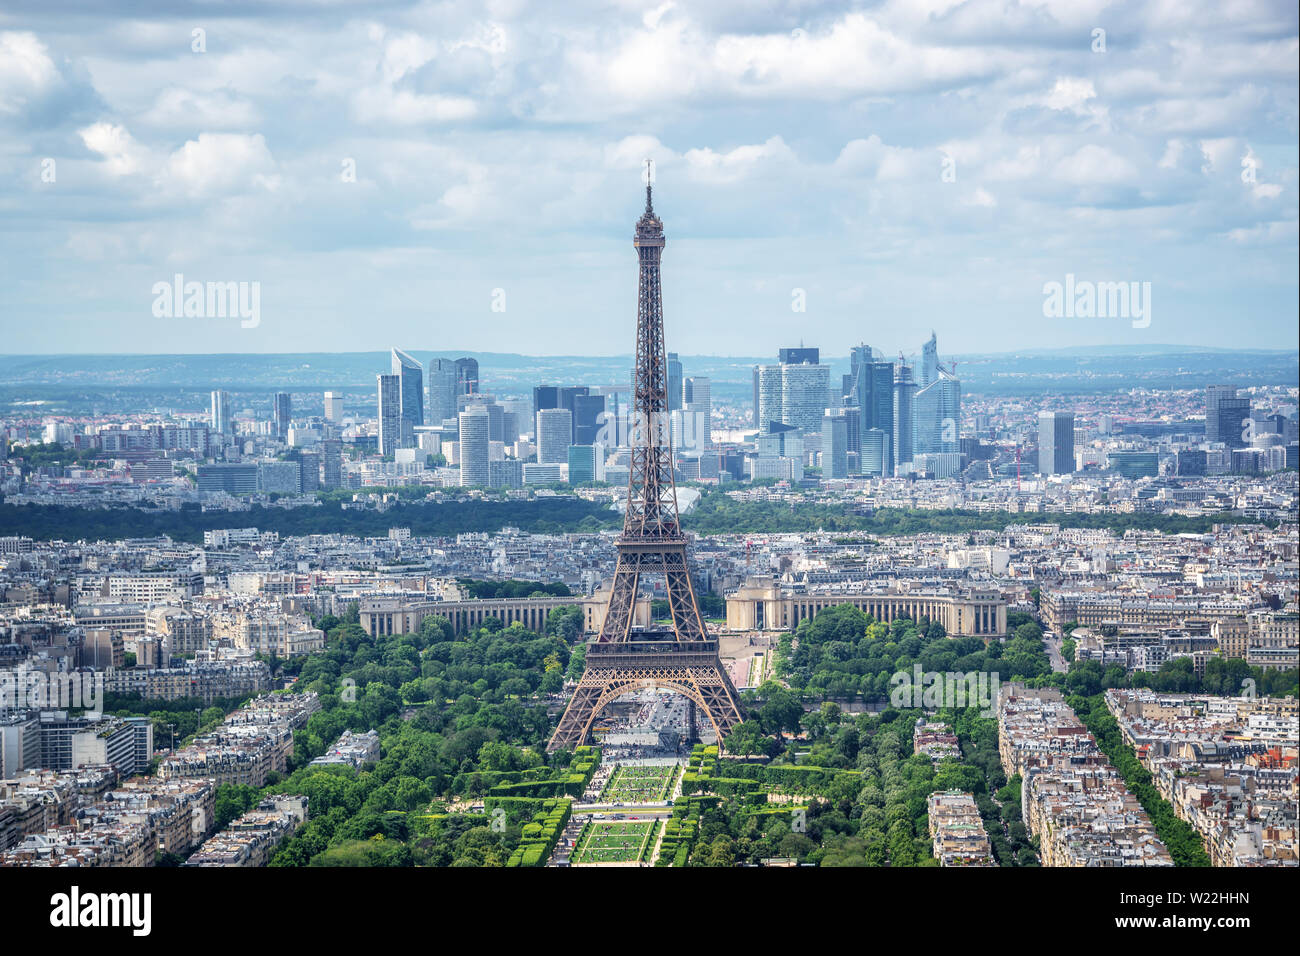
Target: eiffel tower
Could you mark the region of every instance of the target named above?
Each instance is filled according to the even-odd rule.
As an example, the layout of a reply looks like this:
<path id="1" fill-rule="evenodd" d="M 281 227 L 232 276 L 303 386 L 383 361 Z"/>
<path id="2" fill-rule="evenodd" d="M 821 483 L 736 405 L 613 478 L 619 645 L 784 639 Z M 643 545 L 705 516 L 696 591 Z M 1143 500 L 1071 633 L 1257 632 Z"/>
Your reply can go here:
<path id="1" fill-rule="evenodd" d="M 624 529 L 617 542 L 618 559 L 605 617 L 599 635 L 587 643 L 585 671 L 548 745 L 548 750 L 571 749 L 588 741 L 595 718 L 616 698 L 640 689 L 659 686 L 676 692 L 690 700 L 693 726 L 696 711 L 708 719 L 720 742 L 741 718 L 736 691 L 718 657 L 717 641 L 709 638 L 694 595 L 689 568 L 687 538 L 680 529 L 672 457 L 659 263 L 665 242 L 662 222 L 653 211 L 650 164 L 647 160 L 646 209 L 636 225 L 633 243 L 640 259 L 631 463 Z M 639 628 L 633 624 L 639 580 L 643 574 L 663 574 L 671 616 L 671 628 Z"/>

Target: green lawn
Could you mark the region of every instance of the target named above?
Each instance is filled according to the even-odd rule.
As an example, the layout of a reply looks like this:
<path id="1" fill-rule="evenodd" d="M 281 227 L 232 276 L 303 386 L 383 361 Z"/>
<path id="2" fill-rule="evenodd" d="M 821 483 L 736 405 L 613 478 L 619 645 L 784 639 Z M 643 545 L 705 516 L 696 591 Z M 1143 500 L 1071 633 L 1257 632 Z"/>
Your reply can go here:
<path id="1" fill-rule="evenodd" d="M 603 801 L 615 803 L 645 803 L 666 801 L 671 793 L 678 766 L 626 766 L 618 764 L 600 795 Z"/>
<path id="2" fill-rule="evenodd" d="M 653 846 L 658 821 L 591 821 L 584 830 L 571 860 L 573 864 L 635 862 L 648 858 Z"/>

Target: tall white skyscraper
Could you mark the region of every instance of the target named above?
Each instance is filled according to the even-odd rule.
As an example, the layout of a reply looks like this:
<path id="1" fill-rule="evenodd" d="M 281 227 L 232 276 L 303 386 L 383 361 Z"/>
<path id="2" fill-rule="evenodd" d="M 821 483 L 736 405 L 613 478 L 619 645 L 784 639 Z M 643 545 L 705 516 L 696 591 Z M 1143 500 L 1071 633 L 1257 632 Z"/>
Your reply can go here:
<path id="1" fill-rule="evenodd" d="M 324 416 L 327 421 L 336 424 L 341 424 L 343 420 L 343 397 L 341 393 L 327 390 L 324 394 Z"/>
<path id="2" fill-rule="evenodd" d="M 230 397 L 228 392 L 221 390 L 213 390 L 211 394 L 211 427 L 214 432 L 225 435 L 229 435 L 233 433 Z"/>
<path id="3" fill-rule="evenodd" d="M 758 367 L 757 381 L 759 410 L 758 426 L 762 431 L 770 421 L 792 426 L 806 434 L 821 433 L 824 410 L 831 405 L 829 367 L 820 363 L 817 348 L 782 349 L 780 364 Z"/>
<path id="4" fill-rule="evenodd" d="M 490 465 L 489 416 L 487 406 L 480 404 L 468 406 L 458 417 L 459 431 L 458 446 L 460 469 L 460 485 L 466 487 L 487 487 L 490 482 Z"/>
<path id="5" fill-rule="evenodd" d="M 538 463 L 568 463 L 568 448 L 571 443 L 572 431 L 572 413 L 567 409 L 561 408 L 541 409 L 536 414 L 536 438 Z"/>

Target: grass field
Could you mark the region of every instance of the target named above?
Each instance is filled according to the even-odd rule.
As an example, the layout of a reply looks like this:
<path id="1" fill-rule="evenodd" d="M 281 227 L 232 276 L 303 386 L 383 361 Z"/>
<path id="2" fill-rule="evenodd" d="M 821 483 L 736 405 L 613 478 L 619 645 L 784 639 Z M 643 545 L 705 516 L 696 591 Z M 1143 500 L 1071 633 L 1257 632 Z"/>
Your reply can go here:
<path id="1" fill-rule="evenodd" d="M 626 766 L 621 764 L 616 767 L 601 794 L 603 800 L 614 803 L 637 803 L 664 802 L 669 798 L 678 769 L 677 765 L 663 766 Z"/>
<path id="2" fill-rule="evenodd" d="M 654 838 L 659 821 L 590 821 L 580 836 L 577 848 L 571 858 L 573 864 L 609 863 L 629 863 L 647 859 L 654 845 Z"/>

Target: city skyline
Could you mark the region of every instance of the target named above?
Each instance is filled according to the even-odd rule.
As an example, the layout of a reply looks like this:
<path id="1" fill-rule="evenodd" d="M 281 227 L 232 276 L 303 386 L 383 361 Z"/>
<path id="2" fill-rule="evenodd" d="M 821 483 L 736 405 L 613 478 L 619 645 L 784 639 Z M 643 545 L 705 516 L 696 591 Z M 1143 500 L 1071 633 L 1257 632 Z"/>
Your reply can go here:
<path id="1" fill-rule="evenodd" d="M 25 923 L 191 940 L 204 868 L 240 869 L 248 890 L 271 885 L 302 938 L 374 931 L 369 913 L 321 917 L 296 905 L 357 883 L 399 905 L 427 892 L 405 870 L 590 868 L 608 883 L 631 870 L 869 868 L 895 883 L 908 868 L 933 889 L 980 868 L 980 898 L 1031 903 L 997 925 L 1030 942 L 1140 928 L 1249 930 L 1287 922 L 1279 877 L 1300 867 L 1300 333 L 1296 322 L 1300 11 L 1280 0 L 1134 0 L 584 0 L 558 8 L 509 0 L 179 0 L 122 0 L 111 15 L 70 0 L 13 0 L 0 25 L 0 505 L 0 899 Z M 895 925 L 958 910 L 932 893 L 906 894 Z M 1063 914 L 1060 891 L 1082 878 L 1086 905 Z"/>
<path id="2" fill-rule="evenodd" d="M 633 292 L 619 271 L 633 182 L 647 156 L 656 160 L 660 195 L 677 210 L 677 283 L 665 298 L 665 324 L 679 354 L 727 354 L 738 327 L 763 354 L 785 345 L 796 327 L 851 346 L 903 325 L 940 334 L 950 353 L 1109 344 L 1290 345 L 1297 343 L 1295 6 L 1262 2 L 1245 11 L 1062 4 L 991 30 L 983 3 L 938 8 L 930 21 L 896 2 L 865 12 L 828 5 L 798 12 L 666 5 L 647 13 L 622 12 L 593 27 L 576 8 L 543 25 L 522 10 L 420 7 L 378 15 L 363 5 L 339 4 L 347 27 L 302 22 L 295 4 L 267 5 L 258 16 L 141 12 L 106 25 L 90 14 L 67 19 L 57 2 L 0 17 L 0 128 L 15 147 L 4 156 L 0 195 L 21 230 L 0 245 L 16 281 L 0 285 L 9 352 L 48 353 L 56 342 L 108 353 L 133 340 L 154 351 L 290 352 L 307 340 L 341 352 L 366 347 L 373 337 L 463 350 L 505 339 L 527 354 L 621 353 L 615 317 L 631 309 Z M 190 282 L 241 284 L 239 317 L 158 315 L 155 286 L 170 287 Z M 1051 289 L 1134 283 L 1140 314 L 1082 318 L 1068 303 L 1052 318 Z M 632 82 L 638 55 L 669 67 L 650 100 Z M 104 32 L 119 40 L 120 54 L 99 47 Z"/>

